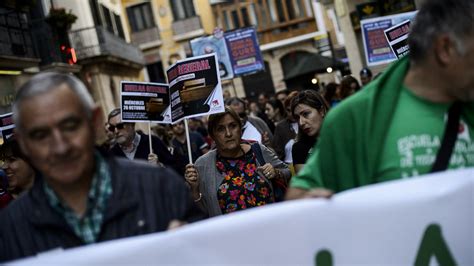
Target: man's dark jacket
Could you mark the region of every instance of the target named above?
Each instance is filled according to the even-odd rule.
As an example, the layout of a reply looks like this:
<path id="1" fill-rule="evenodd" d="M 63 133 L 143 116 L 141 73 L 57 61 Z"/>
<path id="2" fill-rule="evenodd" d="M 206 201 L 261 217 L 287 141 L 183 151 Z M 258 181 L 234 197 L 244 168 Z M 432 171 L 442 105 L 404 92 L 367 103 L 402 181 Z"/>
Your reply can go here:
<path id="1" fill-rule="evenodd" d="M 157 137 L 152 135 L 152 145 L 153 153 L 157 154 L 159 162 L 160 162 L 167 166 L 179 171 L 179 167 L 178 164 L 173 156 L 169 151 L 162 141 Z M 144 134 L 140 132 L 136 132 L 141 136 L 139 144 L 136 151 L 134 159 L 147 160 L 150 152 L 149 143 L 149 135 Z M 116 144 L 110 149 L 110 154 L 121 157 L 126 157 L 125 153 L 122 150 L 118 144 Z"/>
<path id="2" fill-rule="evenodd" d="M 180 177 L 171 170 L 150 165 L 144 162 L 139 162 L 118 158 L 106 158 L 111 171 L 112 193 L 108 201 L 100 233 L 97 242 L 162 231 L 166 230 L 170 221 L 174 219 L 191 222 L 202 219 L 203 215 L 194 204 L 188 189 Z M 30 191 L 15 201 L 0 213 L 0 261 L 6 261 L 33 255 L 45 251 L 57 248 L 69 248 L 84 245 L 83 241 L 75 235 L 73 231 L 64 218 L 52 209 L 48 203 L 43 188 L 43 182 L 39 176 Z"/>

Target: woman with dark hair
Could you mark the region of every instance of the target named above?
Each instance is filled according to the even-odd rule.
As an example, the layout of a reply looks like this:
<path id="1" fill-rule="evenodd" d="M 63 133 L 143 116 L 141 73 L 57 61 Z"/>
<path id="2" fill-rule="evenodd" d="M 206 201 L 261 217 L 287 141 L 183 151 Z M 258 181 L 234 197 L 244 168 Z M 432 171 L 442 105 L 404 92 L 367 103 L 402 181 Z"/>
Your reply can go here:
<path id="1" fill-rule="evenodd" d="M 360 90 L 360 86 L 358 81 L 353 76 L 349 75 L 348 75 L 342 78 L 338 93 L 339 97 L 341 101 Z"/>
<path id="2" fill-rule="evenodd" d="M 324 88 L 324 97 L 326 101 L 330 106 L 331 107 L 333 107 L 339 103 L 339 100 L 337 96 L 338 85 L 335 83 L 333 82 L 329 82 Z"/>
<path id="3" fill-rule="evenodd" d="M 210 216 L 215 216 L 271 203 L 283 198 L 284 195 L 274 195 L 277 188 L 273 185 L 278 181 L 287 182 L 290 177 L 290 172 L 285 164 L 277 158 L 274 153 L 263 145 L 256 143 L 251 144 L 242 142 L 242 126 L 240 118 L 232 109 L 226 107 L 225 112 L 211 115 L 208 121 L 208 129 L 211 137 L 215 142 L 217 148 L 198 158 L 194 165 L 186 165 L 185 178 L 191 189 L 195 201 Z"/>
<path id="4" fill-rule="evenodd" d="M 13 139 L 8 141 L 0 147 L 0 167 L 2 168 L 6 175 L 8 183 L 8 192 L 15 198 L 16 198 L 28 190 L 33 186 L 34 181 L 35 173 L 33 169 L 27 161 L 25 157 L 21 151 L 18 142 Z"/>
<path id="5" fill-rule="evenodd" d="M 272 97 L 265 105 L 265 113 L 268 117 L 275 125 L 275 126 L 280 122 L 285 119 L 286 115 L 285 109 L 281 101 L 277 99 L 273 98 Z"/>
<path id="6" fill-rule="evenodd" d="M 329 107 L 327 103 L 321 95 L 315 91 L 311 90 L 306 90 L 299 93 L 291 102 L 291 108 L 293 115 L 299 126 L 297 141 L 293 146 L 292 151 L 293 163 L 297 174 L 303 167 L 307 159 L 312 152 L 312 149 L 316 142 L 323 120 L 329 109 Z"/>

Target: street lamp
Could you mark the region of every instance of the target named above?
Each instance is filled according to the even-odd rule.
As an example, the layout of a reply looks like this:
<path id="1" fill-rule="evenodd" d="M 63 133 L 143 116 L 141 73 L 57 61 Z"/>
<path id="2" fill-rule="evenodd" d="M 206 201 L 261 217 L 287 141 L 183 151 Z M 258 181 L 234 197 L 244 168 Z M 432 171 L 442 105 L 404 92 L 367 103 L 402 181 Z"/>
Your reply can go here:
<path id="1" fill-rule="evenodd" d="M 333 71 L 332 67 L 329 67 L 326 69 L 327 73 L 332 73 Z"/>

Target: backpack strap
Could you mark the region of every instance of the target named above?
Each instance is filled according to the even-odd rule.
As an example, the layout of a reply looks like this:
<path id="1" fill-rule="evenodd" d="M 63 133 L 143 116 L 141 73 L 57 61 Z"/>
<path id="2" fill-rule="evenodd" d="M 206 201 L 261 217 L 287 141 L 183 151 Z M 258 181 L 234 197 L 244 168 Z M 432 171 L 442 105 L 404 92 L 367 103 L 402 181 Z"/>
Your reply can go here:
<path id="1" fill-rule="evenodd" d="M 432 173 L 446 170 L 449 164 L 450 159 L 452 154 L 457 137 L 459 129 L 460 116 L 461 112 L 461 103 L 456 102 L 449 108 L 448 113 L 448 119 L 446 125 L 442 142 L 435 161 L 430 172 Z"/>
<path id="2" fill-rule="evenodd" d="M 251 148 L 253 152 L 256 156 L 256 158 L 258 162 L 260 165 L 261 166 L 265 165 L 265 162 L 261 148 L 258 142 L 256 142 L 251 144 Z"/>

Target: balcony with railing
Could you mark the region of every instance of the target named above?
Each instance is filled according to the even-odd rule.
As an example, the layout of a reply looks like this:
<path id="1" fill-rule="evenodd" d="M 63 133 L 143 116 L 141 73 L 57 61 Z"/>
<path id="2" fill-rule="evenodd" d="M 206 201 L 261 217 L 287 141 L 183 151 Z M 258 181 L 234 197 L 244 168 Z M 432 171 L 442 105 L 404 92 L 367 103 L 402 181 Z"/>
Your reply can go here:
<path id="1" fill-rule="evenodd" d="M 28 24 L 28 18 L 26 14 L 4 8 L 0 8 L 0 66 L 7 67 L 25 68 L 38 65 L 40 60 L 36 54 L 33 44 L 31 35 L 31 31 Z"/>
<path id="2" fill-rule="evenodd" d="M 172 24 L 172 28 L 174 36 L 174 40 L 176 41 L 185 40 L 193 38 L 198 37 L 204 34 L 204 30 L 202 25 L 200 16 L 194 16 L 187 18 L 178 20 L 173 22 Z"/>
<path id="3" fill-rule="evenodd" d="M 244 2 L 238 1 L 233 1 L 230 3 L 219 4 L 214 6 L 218 19 L 218 24 L 225 30 L 230 30 L 243 27 L 256 26 L 260 44 L 265 44 L 279 41 L 318 31 L 313 13 L 310 0 L 253 0 Z"/>
<path id="4" fill-rule="evenodd" d="M 71 45 L 75 50 L 79 63 L 99 58 L 105 58 L 115 62 L 122 63 L 126 65 L 133 65 L 137 67 L 142 67 L 145 63 L 141 50 L 135 46 L 127 43 L 119 37 L 111 33 L 101 26 L 93 27 L 81 29 L 69 32 L 69 37 Z"/>
<path id="5" fill-rule="evenodd" d="M 131 35 L 131 42 L 135 45 L 139 46 L 140 48 L 145 49 L 149 47 L 150 46 L 155 46 L 163 44 L 160 38 L 160 32 L 157 26 L 150 28 L 146 29 L 136 32 L 132 32 Z"/>

